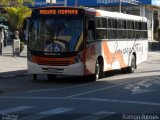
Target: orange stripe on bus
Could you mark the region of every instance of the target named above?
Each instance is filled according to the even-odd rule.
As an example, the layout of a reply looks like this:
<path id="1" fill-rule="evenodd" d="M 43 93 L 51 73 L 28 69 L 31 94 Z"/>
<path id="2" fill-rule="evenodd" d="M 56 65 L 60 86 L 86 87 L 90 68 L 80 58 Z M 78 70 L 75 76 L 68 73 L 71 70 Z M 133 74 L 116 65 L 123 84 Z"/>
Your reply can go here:
<path id="1" fill-rule="evenodd" d="M 108 47 L 108 46 L 107 42 L 102 42 L 102 47 L 104 51 L 104 53 L 107 58 L 107 63 L 110 64 L 114 62 L 114 61 L 118 61 L 120 65 L 121 68 L 126 67 L 127 67 L 127 66 L 124 60 L 122 53 L 119 52 L 111 53 Z"/>

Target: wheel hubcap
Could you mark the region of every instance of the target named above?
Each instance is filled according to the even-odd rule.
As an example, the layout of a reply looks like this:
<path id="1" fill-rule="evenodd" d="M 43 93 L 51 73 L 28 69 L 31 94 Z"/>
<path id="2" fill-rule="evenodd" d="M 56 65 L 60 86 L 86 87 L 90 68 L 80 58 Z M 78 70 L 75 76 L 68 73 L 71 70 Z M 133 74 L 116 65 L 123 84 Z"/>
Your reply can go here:
<path id="1" fill-rule="evenodd" d="M 131 66 L 132 67 L 132 71 L 134 71 L 135 67 L 135 62 L 133 58 Z"/>
<path id="2" fill-rule="evenodd" d="M 96 66 L 96 79 L 100 78 L 99 77 L 99 71 L 100 73 L 99 69 L 99 65 L 97 61 Z"/>

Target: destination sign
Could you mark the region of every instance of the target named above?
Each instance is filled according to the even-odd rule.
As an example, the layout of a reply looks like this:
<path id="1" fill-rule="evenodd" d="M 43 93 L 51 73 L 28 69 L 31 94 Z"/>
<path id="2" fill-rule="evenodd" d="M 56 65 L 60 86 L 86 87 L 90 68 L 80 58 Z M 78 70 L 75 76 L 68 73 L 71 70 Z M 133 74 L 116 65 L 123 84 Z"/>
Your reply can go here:
<path id="1" fill-rule="evenodd" d="M 42 15 L 78 15 L 79 13 L 80 12 L 76 9 L 41 9 L 43 10 L 39 10 L 39 14 Z"/>
<path id="2" fill-rule="evenodd" d="M 84 10 L 84 9 L 79 8 L 67 7 L 69 8 L 65 7 L 48 7 L 44 8 L 45 7 L 41 8 L 35 9 L 32 11 L 32 13 L 31 17 L 33 18 L 42 17 L 50 18 L 55 17 L 61 17 L 65 16 L 63 17 L 71 16 L 80 17 L 84 16 L 85 11 Z"/>

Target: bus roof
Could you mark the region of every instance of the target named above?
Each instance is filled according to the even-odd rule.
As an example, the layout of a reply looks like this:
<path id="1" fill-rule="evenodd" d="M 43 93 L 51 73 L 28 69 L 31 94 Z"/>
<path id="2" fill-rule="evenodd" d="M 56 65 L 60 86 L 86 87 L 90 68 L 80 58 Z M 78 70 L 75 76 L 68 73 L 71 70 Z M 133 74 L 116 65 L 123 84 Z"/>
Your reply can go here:
<path id="1" fill-rule="evenodd" d="M 130 20 L 142 21 L 147 22 L 147 19 L 148 18 L 139 16 L 127 14 L 116 12 L 114 12 L 102 10 L 91 8 L 85 8 L 85 11 L 94 12 L 98 18 L 98 16 L 101 16 L 114 18 L 118 18 Z"/>
<path id="2" fill-rule="evenodd" d="M 85 7 L 77 7 L 63 6 L 49 6 L 47 7 L 34 8 L 36 9 L 34 10 L 39 9 L 62 9 L 60 8 L 64 9 L 62 8 L 68 9 L 66 8 L 73 9 L 79 9 L 79 10 L 81 9 L 86 11 L 87 12 L 89 13 L 87 14 L 93 14 L 98 17 L 109 17 L 118 19 L 118 18 L 122 19 L 133 20 L 138 21 L 142 21 L 147 22 L 147 19 L 148 18 L 139 16 L 127 14 L 117 12 L 113 12 L 109 11 L 101 10 L 93 8 Z"/>

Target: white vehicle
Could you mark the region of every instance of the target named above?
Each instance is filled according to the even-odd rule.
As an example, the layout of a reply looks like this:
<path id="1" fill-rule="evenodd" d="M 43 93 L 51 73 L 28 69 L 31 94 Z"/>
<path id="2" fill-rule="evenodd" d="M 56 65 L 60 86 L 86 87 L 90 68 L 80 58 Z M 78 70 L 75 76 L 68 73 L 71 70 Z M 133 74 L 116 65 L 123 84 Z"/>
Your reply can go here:
<path id="1" fill-rule="evenodd" d="M 94 81 L 102 77 L 104 72 L 117 69 L 121 69 L 126 72 L 131 73 L 137 68 L 137 65 L 147 60 L 148 46 L 147 19 L 144 17 L 137 16 L 114 12 L 99 10 L 91 8 L 60 7 L 46 7 L 42 8 L 33 9 L 31 19 L 30 17 L 28 48 L 28 72 L 35 75 L 40 74 L 45 74 L 49 77 L 56 78 L 56 75 L 84 76 L 90 76 Z"/>

